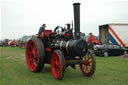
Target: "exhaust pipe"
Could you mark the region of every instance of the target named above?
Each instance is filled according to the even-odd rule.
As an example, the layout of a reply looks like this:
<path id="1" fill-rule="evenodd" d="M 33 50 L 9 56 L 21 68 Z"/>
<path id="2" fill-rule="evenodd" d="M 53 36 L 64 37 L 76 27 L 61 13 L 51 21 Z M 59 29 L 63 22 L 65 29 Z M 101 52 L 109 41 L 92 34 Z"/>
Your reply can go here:
<path id="1" fill-rule="evenodd" d="M 75 37 L 78 38 L 80 37 L 80 3 L 75 3 L 73 4 L 74 8 L 74 23 L 75 33 Z"/>

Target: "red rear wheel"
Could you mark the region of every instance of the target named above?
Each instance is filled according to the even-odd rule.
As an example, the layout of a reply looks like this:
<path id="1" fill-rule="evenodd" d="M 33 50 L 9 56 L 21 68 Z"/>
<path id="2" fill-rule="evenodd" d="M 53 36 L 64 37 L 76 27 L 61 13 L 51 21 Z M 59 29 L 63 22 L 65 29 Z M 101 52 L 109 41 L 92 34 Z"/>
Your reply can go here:
<path id="1" fill-rule="evenodd" d="M 45 54 L 44 50 L 44 46 L 42 41 L 37 38 L 32 38 L 28 41 L 26 49 L 26 59 L 27 65 L 30 70 L 30 71 L 37 72 L 41 71 L 44 65 L 44 52 Z"/>
<path id="2" fill-rule="evenodd" d="M 80 68 L 82 73 L 86 76 L 92 76 L 94 74 L 96 66 L 96 61 L 94 56 L 91 51 L 88 51 L 86 55 L 87 56 L 83 56 L 82 59 L 84 63 L 85 64 L 80 64 Z"/>
<path id="3" fill-rule="evenodd" d="M 61 80 L 62 79 L 64 75 L 65 65 L 65 61 L 63 53 L 59 50 L 55 50 L 52 55 L 51 60 L 51 70 L 53 75 L 55 79 Z"/>

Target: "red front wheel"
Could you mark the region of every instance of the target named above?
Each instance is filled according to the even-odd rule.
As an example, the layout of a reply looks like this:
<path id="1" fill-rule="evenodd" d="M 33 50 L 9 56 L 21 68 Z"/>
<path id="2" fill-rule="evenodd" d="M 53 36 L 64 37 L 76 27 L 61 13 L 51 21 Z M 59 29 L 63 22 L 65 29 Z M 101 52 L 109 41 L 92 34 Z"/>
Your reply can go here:
<path id="1" fill-rule="evenodd" d="M 92 76 L 94 74 L 96 66 L 96 61 L 94 56 L 92 52 L 89 50 L 86 55 L 82 57 L 82 59 L 84 63 L 82 64 L 80 64 L 80 68 L 82 73 L 86 76 Z"/>
<path id="2" fill-rule="evenodd" d="M 61 80 L 62 79 L 64 75 L 65 65 L 65 61 L 63 53 L 59 50 L 55 50 L 52 55 L 51 58 L 51 70 L 53 75 L 55 79 Z"/>

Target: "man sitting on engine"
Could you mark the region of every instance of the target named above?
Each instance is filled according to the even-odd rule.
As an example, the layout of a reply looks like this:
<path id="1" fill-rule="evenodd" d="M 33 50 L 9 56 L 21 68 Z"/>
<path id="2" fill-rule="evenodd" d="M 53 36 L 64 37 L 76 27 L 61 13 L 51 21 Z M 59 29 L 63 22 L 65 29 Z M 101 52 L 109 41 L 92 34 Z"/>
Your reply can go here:
<path id="1" fill-rule="evenodd" d="M 44 38 L 44 34 L 46 26 L 46 24 L 44 24 L 40 27 L 39 32 L 38 34 L 41 39 L 43 39 Z"/>

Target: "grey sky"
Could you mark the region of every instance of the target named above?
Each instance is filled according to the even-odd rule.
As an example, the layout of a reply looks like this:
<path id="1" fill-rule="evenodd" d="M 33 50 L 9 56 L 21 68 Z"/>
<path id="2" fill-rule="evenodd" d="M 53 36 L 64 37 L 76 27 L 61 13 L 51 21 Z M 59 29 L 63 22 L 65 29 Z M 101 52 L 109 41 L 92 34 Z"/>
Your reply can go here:
<path id="1" fill-rule="evenodd" d="M 18 39 L 18 38 L 23 36 L 24 35 L 28 35 L 37 34 L 40 26 L 44 23 L 48 24 L 47 25 L 47 29 L 51 29 L 53 30 L 57 25 L 63 26 L 67 23 L 71 23 L 71 22 L 73 19 L 73 8 L 72 4 L 79 1 L 81 4 L 81 32 L 83 32 L 87 34 L 90 32 L 91 32 L 96 35 L 98 35 L 98 26 L 103 24 L 110 23 L 128 23 L 128 1 L 126 0 L 2 0 L 1 5 L 1 32 L 0 39 L 6 39 L 4 38 L 14 39 Z"/>

